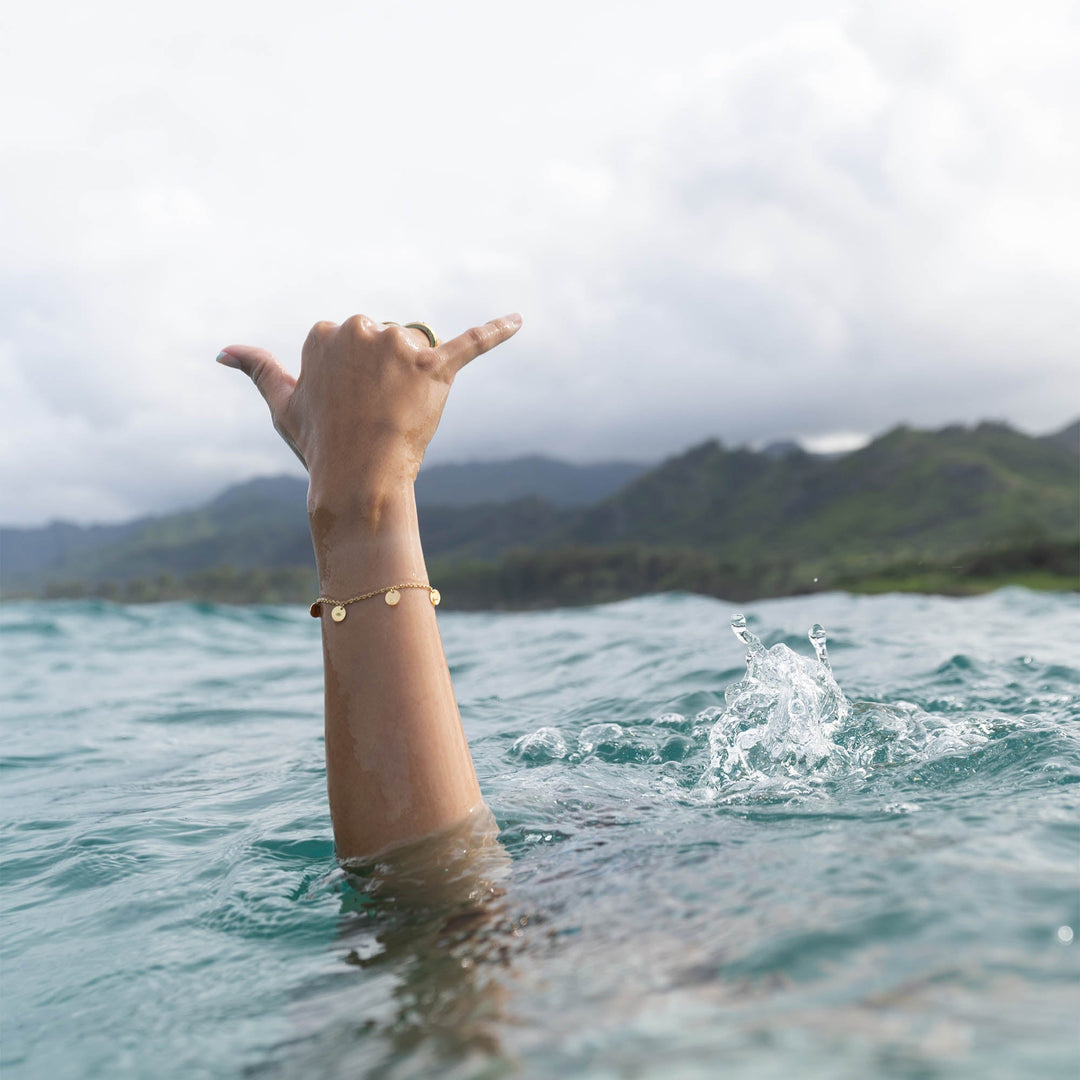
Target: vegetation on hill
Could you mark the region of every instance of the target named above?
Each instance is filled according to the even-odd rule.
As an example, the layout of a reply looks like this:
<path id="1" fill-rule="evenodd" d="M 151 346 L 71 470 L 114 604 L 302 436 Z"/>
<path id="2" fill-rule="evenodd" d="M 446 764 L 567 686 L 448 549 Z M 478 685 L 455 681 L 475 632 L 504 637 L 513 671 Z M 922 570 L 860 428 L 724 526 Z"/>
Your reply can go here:
<path id="1" fill-rule="evenodd" d="M 1077 458 L 1063 447 L 1028 437 L 1002 425 L 983 424 L 972 430 L 954 426 L 935 433 L 899 427 L 841 459 L 829 460 L 798 452 L 775 459 L 743 449 L 729 450 L 712 441 L 667 462 L 580 516 L 566 531 L 566 541 L 590 545 L 632 542 L 722 550 L 729 559 L 750 560 L 768 556 L 806 560 L 837 557 L 899 557 L 917 553 L 939 557 L 972 549 L 981 544 L 1005 545 L 1021 540 L 1070 536 L 1077 532 Z"/>
<path id="2" fill-rule="evenodd" d="M 670 589 L 695 591 L 737 600 L 831 588 L 969 591 L 1010 581 L 1055 588 L 1077 588 L 1077 534 L 1080 529 L 1080 428 L 1076 424 L 1053 436 L 1031 438 L 998 423 L 928 432 L 899 427 L 851 454 L 825 459 L 786 445 L 759 453 L 708 442 L 660 464 L 590 506 L 556 505 L 534 493 L 511 500 L 440 506 L 430 493 L 421 505 L 421 525 L 433 578 L 456 607 L 529 606 L 589 602 Z M 0 531 L 0 582 L 4 595 L 93 595 L 124 600 L 177 599 L 286 602 L 311 598 L 314 578 L 301 480 L 282 477 L 240 484 L 197 510 L 81 532 L 72 526 Z M 492 466 L 482 466 L 474 490 L 490 493 Z M 611 472 L 582 481 L 584 485 L 610 482 Z M 541 469 L 546 484 L 560 470 Z M 459 499 L 466 474 L 456 472 Z"/>
<path id="3" fill-rule="evenodd" d="M 1030 544 L 973 552 L 940 563 L 924 558 L 879 563 L 873 568 L 857 564 L 808 564 L 790 560 L 732 563 L 695 549 L 660 549 L 641 546 L 560 548 L 547 551 L 517 550 L 495 560 L 450 560 L 431 564 L 431 579 L 438 584 L 450 610 L 541 608 L 607 602 L 648 593 L 686 591 L 735 601 L 834 590 L 869 592 L 907 591 L 963 595 L 1011 584 L 1061 590 L 1077 588 L 1077 543 L 1073 541 L 1037 541 Z M 169 572 L 119 583 L 111 580 L 92 586 L 80 581 L 52 582 L 42 594 L 48 598 L 96 598 L 121 602 L 196 601 L 223 603 L 308 603 L 318 593 L 317 579 L 311 566 L 240 570 L 228 565 L 178 578 Z"/>

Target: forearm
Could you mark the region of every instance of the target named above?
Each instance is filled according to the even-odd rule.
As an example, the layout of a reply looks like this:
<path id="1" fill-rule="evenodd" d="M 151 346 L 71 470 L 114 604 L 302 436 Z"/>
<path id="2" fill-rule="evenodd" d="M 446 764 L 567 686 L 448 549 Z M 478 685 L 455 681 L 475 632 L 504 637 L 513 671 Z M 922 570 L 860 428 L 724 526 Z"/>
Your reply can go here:
<path id="1" fill-rule="evenodd" d="M 380 595 L 348 606 L 345 620 L 334 622 L 328 605 L 323 606 L 322 620 L 325 675 L 325 730 L 329 802 L 338 854 L 342 857 L 365 855 L 420 837 L 460 821 L 482 801 L 457 708 L 436 619 L 427 589 L 402 590 L 399 604 L 390 608 Z M 309 515 L 322 595 L 339 600 L 396 583 L 428 582 L 411 482 L 400 482 L 371 495 L 342 500 L 324 495 L 313 481 Z"/>
<path id="2" fill-rule="evenodd" d="M 271 353 L 253 346 L 229 346 L 218 355 L 219 362 L 246 372 L 266 400 L 275 427 L 310 472 L 308 507 L 322 595 L 340 601 L 399 584 L 427 582 L 412 483 L 437 426 L 455 376 L 470 361 L 510 338 L 522 324 L 516 314 L 475 327 L 440 345 L 423 323 L 406 328 L 354 314 L 342 324 L 316 323 L 303 346 L 300 378 L 291 376 Z M 428 589 L 403 589 L 395 606 L 376 596 L 347 605 L 345 619 L 333 620 L 333 605 L 321 605 L 325 674 L 326 747 L 329 799 L 338 854 L 346 858 L 373 854 L 459 823 L 482 801 L 461 724 Z"/>

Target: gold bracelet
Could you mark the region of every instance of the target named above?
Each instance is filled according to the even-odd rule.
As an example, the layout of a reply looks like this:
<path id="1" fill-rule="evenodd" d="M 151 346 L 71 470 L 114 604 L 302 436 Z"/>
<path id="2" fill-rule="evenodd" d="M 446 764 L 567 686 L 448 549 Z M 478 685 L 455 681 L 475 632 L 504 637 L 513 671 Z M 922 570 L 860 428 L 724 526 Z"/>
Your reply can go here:
<path id="1" fill-rule="evenodd" d="M 347 605 L 378 596 L 383 595 L 388 606 L 394 607 L 400 602 L 402 589 L 428 589 L 430 603 L 437 607 L 441 601 L 441 595 L 438 590 L 427 584 L 416 582 L 408 582 L 379 589 L 344 600 L 338 601 L 322 596 L 318 597 L 310 606 L 310 613 L 313 618 L 321 618 L 321 604 L 332 604 L 331 617 L 336 622 L 343 622 L 347 614 Z"/>

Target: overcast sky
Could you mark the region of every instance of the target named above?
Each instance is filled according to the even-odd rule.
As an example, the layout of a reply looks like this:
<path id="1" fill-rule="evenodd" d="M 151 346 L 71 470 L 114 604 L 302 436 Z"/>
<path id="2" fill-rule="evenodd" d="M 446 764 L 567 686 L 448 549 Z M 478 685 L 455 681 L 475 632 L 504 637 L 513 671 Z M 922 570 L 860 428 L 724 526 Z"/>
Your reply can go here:
<path id="1" fill-rule="evenodd" d="M 35 0 L 0 13 L 0 522 L 107 521 L 197 502 L 234 480 L 300 468 L 271 428 L 255 389 L 213 360 L 221 345 L 240 341 L 269 346 L 294 370 L 309 325 L 361 311 L 386 320 L 426 319 L 445 336 L 513 309 L 526 320 L 519 336 L 460 375 L 428 462 L 548 453 L 573 460 L 656 459 L 713 436 L 732 444 L 795 437 L 825 448 L 905 422 L 923 426 L 1000 417 L 1034 433 L 1058 428 L 1080 412 L 1080 118 L 1080 30 L 1074 2 L 818 2 L 480 2 L 150 5 L 99 0 L 86 5 Z"/>

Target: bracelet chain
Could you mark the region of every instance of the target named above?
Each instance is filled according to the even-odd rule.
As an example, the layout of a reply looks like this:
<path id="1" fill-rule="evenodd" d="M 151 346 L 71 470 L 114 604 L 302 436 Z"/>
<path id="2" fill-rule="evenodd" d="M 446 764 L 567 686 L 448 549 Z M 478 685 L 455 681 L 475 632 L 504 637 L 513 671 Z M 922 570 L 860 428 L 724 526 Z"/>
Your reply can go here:
<path id="1" fill-rule="evenodd" d="M 331 616 L 336 623 L 345 620 L 348 605 L 384 594 L 386 605 L 393 607 L 400 602 L 400 591 L 404 589 L 427 589 L 432 606 L 438 606 L 441 600 L 441 593 L 429 584 L 417 582 L 407 582 L 385 587 L 339 601 L 321 595 L 310 605 L 310 614 L 315 618 L 321 617 L 321 605 L 326 604 L 332 605 Z"/>

